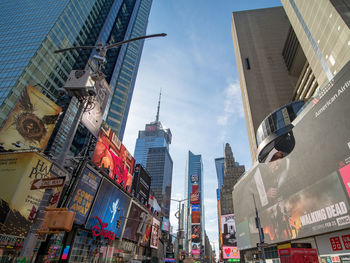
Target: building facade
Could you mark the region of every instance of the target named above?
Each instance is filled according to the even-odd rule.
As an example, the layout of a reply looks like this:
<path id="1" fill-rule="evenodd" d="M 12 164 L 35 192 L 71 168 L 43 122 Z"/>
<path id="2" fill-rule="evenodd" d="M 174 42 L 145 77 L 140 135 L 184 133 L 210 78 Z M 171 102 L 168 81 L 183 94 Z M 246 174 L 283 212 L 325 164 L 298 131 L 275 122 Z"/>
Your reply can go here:
<path id="1" fill-rule="evenodd" d="M 170 202 L 171 194 L 172 178 L 173 162 L 168 150 L 166 147 L 156 147 L 152 148 L 149 148 L 148 151 L 146 163 L 146 169 L 151 177 L 151 190 L 153 191 L 154 195 L 161 207 L 161 212 L 164 217 L 169 218 L 170 212 Z"/>
<path id="2" fill-rule="evenodd" d="M 76 0 L 50 1 L 35 1 L 23 3 L 20 0 L 2 2 L 0 6 L 4 15 L 0 23 L 1 34 L 0 43 L 1 47 L 0 90 L 0 127 L 27 85 L 35 86 L 48 97 L 59 104 L 65 104 L 59 100 L 58 89 L 63 87 L 72 69 L 86 69 L 88 60 L 95 51 L 89 50 L 74 50 L 54 55 L 54 51 L 62 48 L 78 46 L 93 46 L 100 41 L 111 44 L 145 34 L 152 1 L 128 0 L 90 0 L 86 1 Z M 125 127 L 143 45 L 143 41 L 136 41 L 108 51 L 107 56 L 107 62 L 104 66 L 103 71 L 112 91 L 106 110 L 105 118 L 107 122 L 122 140 Z M 66 109 L 67 114 L 60 131 L 57 132 L 57 139 L 54 143 L 54 154 L 58 153 L 67 136 L 67 129 L 72 123 L 79 104 L 73 100 Z M 18 6 L 23 7 L 19 11 Z"/>
<path id="3" fill-rule="evenodd" d="M 186 221 L 185 228 L 185 239 L 186 251 L 191 254 L 195 261 L 204 260 L 205 242 L 205 237 L 204 233 L 205 231 L 204 204 L 203 200 L 204 196 L 203 187 L 203 170 L 202 155 L 196 155 L 189 151 L 186 169 L 186 183 L 186 192 L 188 201 L 187 202 L 185 214 Z"/>

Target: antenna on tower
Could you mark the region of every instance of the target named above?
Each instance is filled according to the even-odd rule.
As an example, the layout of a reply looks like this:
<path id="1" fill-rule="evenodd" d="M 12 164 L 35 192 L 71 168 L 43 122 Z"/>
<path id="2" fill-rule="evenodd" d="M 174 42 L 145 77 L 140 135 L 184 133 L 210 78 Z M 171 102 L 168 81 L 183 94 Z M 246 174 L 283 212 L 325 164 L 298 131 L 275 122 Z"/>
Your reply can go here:
<path id="1" fill-rule="evenodd" d="M 160 88 L 160 92 L 159 97 L 157 110 L 156 121 L 157 123 L 159 120 L 159 114 L 160 108 L 161 94 L 162 90 Z"/>

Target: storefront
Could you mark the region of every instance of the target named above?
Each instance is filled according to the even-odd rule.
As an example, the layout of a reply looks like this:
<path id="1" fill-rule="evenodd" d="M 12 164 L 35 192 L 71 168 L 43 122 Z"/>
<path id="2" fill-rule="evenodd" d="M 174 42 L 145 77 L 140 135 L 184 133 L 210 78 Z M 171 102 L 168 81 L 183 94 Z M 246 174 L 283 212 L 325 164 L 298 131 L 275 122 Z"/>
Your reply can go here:
<path id="1" fill-rule="evenodd" d="M 10 262 L 14 259 L 18 257 L 22 248 L 23 240 L 24 242 L 23 238 L 15 236 L 7 235 L 0 234 L 0 262 Z"/>

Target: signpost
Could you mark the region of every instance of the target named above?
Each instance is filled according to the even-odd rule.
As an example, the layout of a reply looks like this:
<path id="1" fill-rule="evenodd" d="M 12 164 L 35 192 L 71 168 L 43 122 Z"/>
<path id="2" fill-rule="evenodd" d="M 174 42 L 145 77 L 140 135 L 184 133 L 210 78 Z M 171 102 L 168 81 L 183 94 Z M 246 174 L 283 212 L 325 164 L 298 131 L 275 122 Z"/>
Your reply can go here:
<path id="1" fill-rule="evenodd" d="M 54 188 L 61 187 L 64 185 L 65 179 L 67 177 L 57 177 L 53 178 L 37 179 L 35 179 L 31 187 L 31 190 L 43 189 L 50 188 Z"/>

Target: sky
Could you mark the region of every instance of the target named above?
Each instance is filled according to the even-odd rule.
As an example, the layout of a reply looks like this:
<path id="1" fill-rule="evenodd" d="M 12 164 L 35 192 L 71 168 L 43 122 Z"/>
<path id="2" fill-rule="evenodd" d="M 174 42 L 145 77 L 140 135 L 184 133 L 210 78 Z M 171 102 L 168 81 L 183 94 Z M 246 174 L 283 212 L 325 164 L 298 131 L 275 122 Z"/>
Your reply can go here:
<path id="1" fill-rule="evenodd" d="M 234 52 L 231 29 L 233 11 L 263 8 L 281 5 L 279 0 L 153 0 L 148 26 L 147 34 L 168 33 L 165 38 L 146 39 L 143 51 L 123 141 L 129 151 L 133 154 L 139 130 L 144 130 L 145 124 L 155 120 L 156 116 L 159 93 L 162 89 L 160 112 L 160 120 L 165 128 L 170 128 L 173 136 L 170 152 L 173 162 L 172 198 L 177 200 L 184 199 L 185 172 L 188 155 L 188 151 L 202 155 L 203 171 L 205 218 L 205 228 L 210 241 L 218 253 L 218 227 L 216 190 L 218 185 L 214 159 L 224 156 L 224 143 L 230 144 L 236 161 L 245 166 L 247 171 L 252 165 L 239 83 Z M 174 215 L 177 210 L 178 202 L 172 202 L 170 220 L 175 232 L 177 228 L 177 220 Z"/>

